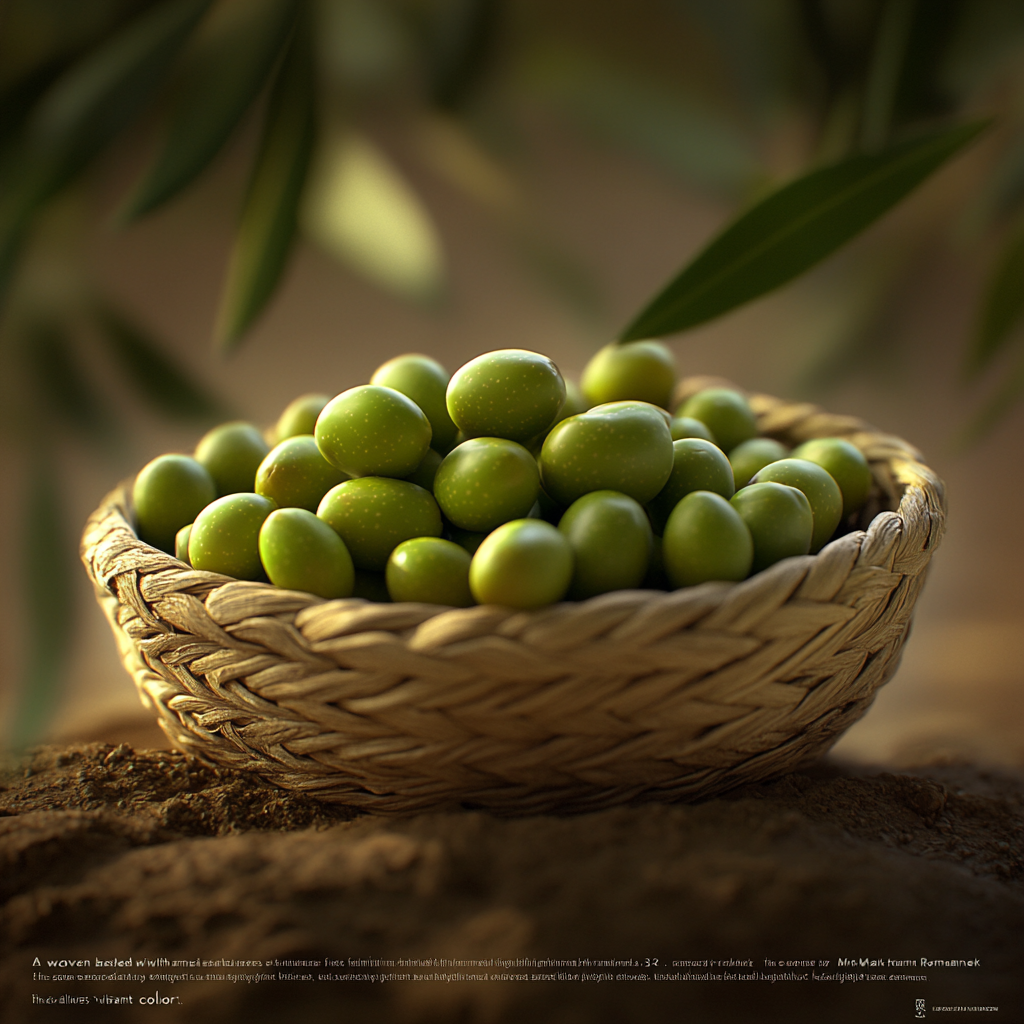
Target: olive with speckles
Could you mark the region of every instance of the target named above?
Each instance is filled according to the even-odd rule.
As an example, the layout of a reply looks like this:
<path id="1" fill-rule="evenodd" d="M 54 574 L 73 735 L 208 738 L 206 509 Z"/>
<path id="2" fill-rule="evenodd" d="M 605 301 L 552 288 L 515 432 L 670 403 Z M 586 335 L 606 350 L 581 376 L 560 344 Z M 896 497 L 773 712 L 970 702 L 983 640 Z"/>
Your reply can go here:
<path id="1" fill-rule="evenodd" d="M 465 441 L 450 452 L 438 468 L 434 481 L 434 495 L 445 516 L 458 528 L 478 532 L 488 532 L 505 522 L 527 516 L 536 501 L 540 488 L 540 478 L 536 460 L 521 444 L 502 438 L 481 437 Z"/>
<path id="2" fill-rule="evenodd" d="M 663 412 L 646 402 L 624 401 L 601 405 L 558 423 L 546 437 L 539 459 L 543 488 L 554 501 L 566 508 L 582 495 L 594 490 L 613 490 L 621 492 L 644 504 L 653 498 L 667 483 L 673 464 L 673 441 Z"/>
<path id="3" fill-rule="evenodd" d="M 279 507 L 299 507 L 314 513 L 323 497 L 330 488 L 347 479 L 348 475 L 325 460 L 311 434 L 289 437 L 276 446 L 261 463 L 256 473 L 255 491 L 274 500 Z"/>
<path id="4" fill-rule="evenodd" d="M 240 492 L 253 492 L 256 471 L 270 449 L 261 432 L 252 424 L 242 421 L 232 421 L 213 428 L 199 441 L 194 453 L 196 460 L 203 464 L 213 478 L 219 496 Z"/>
<path id="5" fill-rule="evenodd" d="M 200 512 L 193 524 L 188 543 L 189 562 L 195 569 L 225 574 L 241 580 L 261 580 L 264 574 L 259 552 L 258 537 L 263 523 L 276 506 L 272 500 L 257 494 L 238 492 L 217 499 Z"/>
<path id="6" fill-rule="evenodd" d="M 329 402 L 317 420 L 314 433 L 318 447 L 326 460 L 352 477 L 372 476 L 402 478 L 417 470 L 430 443 L 433 432 L 428 418 L 412 399 L 392 388 L 374 385 L 362 385 L 344 391 Z"/>
<path id="7" fill-rule="evenodd" d="M 487 353 L 469 361 L 453 374 L 447 390 L 447 407 L 452 419 L 466 437 L 498 437 L 525 444 L 553 423 L 566 400 L 566 385 L 558 369 L 548 357 L 523 349 L 504 349 Z"/>
<path id="8" fill-rule="evenodd" d="M 469 587 L 470 552 L 452 541 L 434 537 L 417 537 L 404 542 L 394 549 L 388 561 L 385 576 L 388 591 L 393 601 L 414 601 L 458 607 L 467 607 L 475 603 Z"/>
<path id="9" fill-rule="evenodd" d="M 540 608 L 563 599 L 570 585 L 573 571 L 573 552 L 569 541 L 557 528 L 540 519 L 519 519 L 503 524 L 486 537 L 473 556 L 470 567 L 470 587 L 474 597 L 480 604 L 494 604 L 526 610 Z"/>
<path id="10" fill-rule="evenodd" d="M 384 571 L 391 552 L 403 541 L 420 536 L 441 536 L 442 520 L 437 503 L 429 492 L 411 482 L 387 477 L 360 477 L 343 482 L 330 490 L 319 505 L 317 515 L 337 532 L 344 542 L 358 570 Z"/>
<path id="11" fill-rule="evenodd" d="M 192 522 L 198 513 L 217 497 L 215 483 L 206 468 L 193 458 L 179 454 L 164 454 L 150 461 L 137 475 L 133 488 L 132 498 L 138 535 L 143 541 L 169 552 L 174 550 L 176 534 L 180 528 Z"/>
<path id="12" fill-rule="evenodd" d="M 354 582 L 354 569 L 351 557 L 339 535 L 326 523 L 305 508 L 290 507 L 275 510 L 266 518 L 259 532 L 258 543 L 262 564 L 271 582 L 281 588 L 308 592 L 327 599 L 345 598 L 352 594 Z"/>

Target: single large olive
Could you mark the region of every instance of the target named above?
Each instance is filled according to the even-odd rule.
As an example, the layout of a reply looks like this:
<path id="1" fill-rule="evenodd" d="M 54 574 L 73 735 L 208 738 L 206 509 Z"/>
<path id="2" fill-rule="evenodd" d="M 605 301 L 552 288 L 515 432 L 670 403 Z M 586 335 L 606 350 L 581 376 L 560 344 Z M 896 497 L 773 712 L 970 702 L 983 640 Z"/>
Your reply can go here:
<path id="1" fill-rule="evenodd" d="M 647 504 L 655 529 L 662 532 L 669 516 L 676 505 L 686 494 L 699 490 L 715 492 L 726 499 L 730 499 L 735 490 L 731 465 L 723 452 L 715 444 L 700 438 L 685 438 L 673 442 L 673 467 L 669 478 L 662 490 Z"/>
<path id="2" fill-rule="evenodd" d="M 431 493 L 410 482 L 386 477 L 361 477 L 340 483 L 325 495 L 316 514 L 336 531 L 345 543 L 356 568 L 380 572 L 384 570 L 391 552 L 403 541 L 420 536 L 440 536 L 442 529 L 441 513 Z"/>
<path id="3" fill-rule="evenodd" d="M 270 447 L 259 430 L 249 422 L 234 421 L 216 426 L 201 438 L 195 450 L 195 458 L 204 465 L 213 478 L 220 496 L 238 492 L 252 492 L 258 467 L 269 451 Z"/>
<path id="4" fill-rule="evenodd" d="M 729 460 L 732 466 L 736 490 L 745 486 L 758 471 L 771 463 L 787 457 L 790 450 L 779 441 L 765 437 L 755 437 L 742 442 L 732 449 L 729 454 Z"/>
<path id="5" fill-rule="evenodd" d="M 662 412 L 647 402 L 623 401 L 594 407 L 586 412 L 558 423 L 548 435 L 542 448 L 539 461 L 543 487 L 554 501 L 566 508 L 585 493 L 596 490 L 615 490 L 626 494 L 643 504 L 655 496 L 667 482 L 673 466 L 673 444 L 668 426 Z"/>
<path id="6" fill-rule="evenodd" d="M 573 571 L 573 553 L 568 540 L 556 527 L 538 519 L 519 519 L 502 525 L 488 535 L 480 545 L 472 559 L 470 569 L 470 587 L 474 597 L 480 604 L 495 604 L 521 609 L 536 609 L 561 600 L 569 588 Z"/>
<path id="7" fill-rule="evenodd" d="M 481 437 L 468 440 L 453 449 L 445 458 L 438 469 L 434 481 L 434 495 L 445 516 L 456 526 L 466 530 L 487 532 L 507 521 L 526 517 L 537 499 L 540 487 L 539 470 L 535 459 L 521 444 L 501 438 Z"/>
<path id="8" fill-rule="evenodd" d="M 737 510 L 720 494 L 708 491 L 693 491 L 678 502 L 668 519 L 662 541 L 662 558 L 666 574 L 674 587 L 692 586 L 710 580 L 741 581 L 749 574 L 753 560 L 754 548 L 750 531 Z"/>
<path id="9" fill-rule="evenodd" d="M 415 472 L 430 444 L 432 431 L 429 420 L 414 401 L 393 388 L 374 385 L 363 385 L 346 390 L 332 399 L 320 414 L 315 427 L 316 442 L 326 460 L 352 477 L 372 476 L 401 478 Z"/>
<path id="10" fill-rule="evenodd" d="M 652 550 L 652 531 L 646 513 L 635 500 L 620 492 L 602 490 L 589 493 L 579 498 L 567 509 L 557 527 L 569 542 L 574 554 L 574 569 L 569 595 L 572 599 L 584 599 L 616 589 L 632 589 L 641 586 L 647 572 Z"/>
<path id="11" fill-rule="evenodd" d="M 276 506 L 272 500 L 253 493 L 233 493 L 216 500 L 200 512 L 194 523 L 189 537 L 188 548 L 189 562 L 195 569 L 225 574 L 243 580 L 261 580 L 264 575 L 259 552 L 258 536 L 263 523 Z"/>
<path id="12" fill-rule="evenodd" d="M 753 478 L 753 483 L 770 481 L 790 485 L 802 491 L 809 501 L 813 517 L 813 528 L 810 553 L 817 553 L 831 538 L 841 519 L 843 504 L 842 494 L 836 482 L 826 470 L 811 461 L 795 458 L 789 458 L 773 462 L 762 468 Z"/>
<path id="13" fill-rule="evenodd" d="M 166 454 L 153 459 L 138 473 L 132 489 L 132 498 L 138 535 L 143 541 L 170 553 L 175 550 L 175 536 L 179 529 L 188 524 L 217 496 L 215 482 L 205 467 L 193 458 L 178 454 Z"/>
<path id="14" fill-rule="evenodd" d="M 783 558 L 807 554 L 810 549 L 813 527 L 813 516 L 809 501 L 802 491 L 788 485 L 774 482 L 749 484 L 737 492 L 730 501 L 748 527 L 754 543 L 753 572 L 759 572 Z"/>
<path id="15" fill-rule="evenodd" d="M 413 400 L 425 414 L 430 422 L 432 430 L 431 446 L 443 454 L 449 452 L 458 431 L 447 410 L 446 393 L 450 376 L 441 364 L 428 356 L 417 354 L 406 354 L 391 359 L 378 367 L 371 378 L 370 384 L 393 388 Z"/>
<path id="16" fill-rule="evenodd" d="M 738 444 L 757 435 L 756 419 L 746 399 L 740 392 L 725 388 L 707 388 L 693 395 L 676 410 L 675 415 L 695 418 L 706 424 L 713 434 L 716 444 L 728 455 Z"/>
<path id="17" fill-rule="evenodd" d="M 806 459 L 821 466 L 835 479 L 843 495 L 843 518 L 860 509 L 866 502 L 873 480 L 866 458 L 853 444 L 845 440 L 835 437 L 814 439 L 801 444 L 792 454 L 794 458 Z"/>
<path id="18" fill-rule="evenodd" d="M 351 597 L 354 583 L 354 569 L 351 557 L 339 535 L 326 523 L 305 508 L 290 507 L 275 510 L 266 518 L 259 532 L 258 543 L 262 564 L 271 582 L 281 588 L 308 592 L 327 599 Z"/>
<path id="19" fill-rule="evenodd" d="M 675 360 L 672 352 L 660 341 L 646 340 L 622 344 L 612 343 L 599 350 L 586 365 L 581 378 L 581 390 L 591 405 L 627 400 L 643 401 L 665 408 L 669 406 L 676 375 Z"/>
<path id="20" fill-rule="evenodd" d="M 475 603 L 469 585 L 470 554 L 465 548 L 451 541 L 436 537 L 419 537 L 405 541 L 396 547 L 389 558 L 385 573 L 388 591 L 393 601 L 412 601 L 460 607 L 467 607 Z"/>
<path id="21" fill-rule="evenodd" d="M 278 419 L 274 432 L 276 444 L 291 437 L 314 433 L 316 421 L 323 409 L 331 399 L 330 394 L 310 393 L 298 397 L 288 404 Z"/>
<path id="22" fill-rule="evenodd" d="M 314 513 L 323 497 L 329 489 L 348 478 L 347 474 L 324 460 L 313 435 L 307 434 L 290 437 L 278 444 L 261 463 L 256 473 L 255 491 L 274 500 L 280 508 L 299 507 Z"/>
<path id="23" fill-rule="evenodd" d="M 486 353 L 471 360 L 454 373 L 447 390 L 447 407 L 452 419 L 467 438 L 486 436 L 509 439 L 524 444 L 553 423 L 566 399 L 565 383 L 555 364 L 547 357 L 531 351 L 519 349 L 505 349 Z"/>

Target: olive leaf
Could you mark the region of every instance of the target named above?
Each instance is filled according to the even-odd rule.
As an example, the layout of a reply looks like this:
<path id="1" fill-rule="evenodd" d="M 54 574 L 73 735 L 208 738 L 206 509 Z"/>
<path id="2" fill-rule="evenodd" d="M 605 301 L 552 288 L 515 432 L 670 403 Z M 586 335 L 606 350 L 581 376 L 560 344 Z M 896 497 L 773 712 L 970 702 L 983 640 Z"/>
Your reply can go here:
<path id="1" fill-rule="evenodd" d="M 1011 336 L 1014 327 L 1024 319 L 1024 222 L 1012 235 L 996 262 L 982 308 L 975 340 L 968 354 L 966 370 L 968 376 L 973 377 L 981 372 L 1005 346 Z"/>
<path id="2" fill-rule="evenodd" d="M 313 61 L 306 23 L 302 20 L 296 26 L 269 98 L 260 147 L 255 161 L 230 261 L 215 330 L 215 343 L 225 352 L 235 346 L 270 298 L 286 264 L 297 228 L 298 213 L 315 137 L 316 126 Z"/>
<path id="3" fill-rule="evenodd" d="M 73 624 L 73 570 L 75 554 L 60 513 L 63 504 L 56 482 L 58 476 L 48 446 L 38 443 L 30 453 L 31 476 L 21 527 L 20 591 L 24 595 L 25 661 L 11 735 L 15 750 L 23 749 L 39 738 L 58 704 Z"/>
<path id="4" fill-rule="evenodd" d="M 303 231 L 319 246 L 389 291 L 408 299 L 431 303 L 441 295 L 444 281 L 444 260 L 439 237 L 427 210 L 397 168 L 377 146 L 361 135 L 350 133 L 345 136 L 328 136 L 318 156 L 302 214 Z"/>
<path id="5" fill-rule="evenodd" d="M 227 413 L 223 405 L 188 375 L 184 369 L 164 351 L 160 343 L 136 322 L 108 303 L 98 300 L 91 309 L 94 321 L 111 355 L 138 392 L 156 411 L 173 418 L 207 420 L 226 417 Z"/>
<path id="6" fill-rule="evenodd" d="M 264 85 L 287 38 L 296 0 L 229 0 L 215 7 L 190 51 L 183 57 L 169 125 L 159 156 L 146 173 L 126 205 L 121 219 L 130 220 L 143 216 L 175 195 L 205 169 L 222 147 Z"/>
<path id="7" fill-rule="evenodd" d="M 144 12 L 60 75 L 38 100 L 25 125 L 24 138 L 12 167 L 6 169 L 0 200 L 0 285 L 9 276 L 37 209 L 84 168 L 95 155 L 132 121 L 162 82 L 180 48 L 211 0 L 166 0 Z"/>
<path id="8" fill-rule="evenodd" d="M 26 326 L 23 341 L 30 371 L 41 400 L 56 420 L 62 421 L 75 433 L 81 434 L 103 447 L 112 448 L 116 443 L 115 424 L 106 403 L 96 390 L 75 352 L 71 334 L 66 325 L 55 318 L 35 318 Z"/>
<path id="9" fill-rule="evenodd" d="M 807 174 L 767 197 L 728 226 L 636 316 L 619 337 L 625 342 L 684 330 L 715 318 L 786 283 L 826 257 L 878 219 L 985 128 L 989 122 L 976 122 L 899 143 L 873 154 L 859 154 Z"/>

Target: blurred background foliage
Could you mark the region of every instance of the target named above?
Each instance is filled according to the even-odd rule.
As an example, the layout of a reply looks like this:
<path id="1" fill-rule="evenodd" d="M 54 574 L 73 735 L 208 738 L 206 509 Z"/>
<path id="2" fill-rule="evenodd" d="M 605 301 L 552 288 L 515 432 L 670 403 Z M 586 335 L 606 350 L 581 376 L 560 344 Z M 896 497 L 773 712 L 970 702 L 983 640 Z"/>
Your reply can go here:
<path id="1" fill-rule="evenodd" d="M 55 452 L 70 440 L 116 457 L 124 443 L 119 410 L 128 394 L 159 416 L 209 423 L 231 411 L 183 368 L 167 345 L 96 287 L 81 244 L 91 176 L 128 140 L 147 140 L 149 162 L 107 217 L 124 231 L 194 187 L 238 134 L 253 134 L 247 179 L 237 181 L 238 224 L 211 339 L 225 353 L 242 343 L 272 297 L 301 237 L 403 301 L 433 308 L 445 301 L 448 274 L 444 240 L 427 204 L 370 129 L 383 118 L 399 128 L 425 163 L 484 210 L 524 272 L 591 330 L 596 346 L 624 329 L 610 320 L 605 286 L 586 258 L 560 240 L 531 202 L 529 112 L 539 107 L 612 149 L 629 152 L 740 213 L 768 215 L 779 187 L 834 164 L 878 169 L 908 139 L 940 140 L 933 159 L 873 207 L 854 211 L 847 237 L 871 222 L 970 139 L 978 119 L 991 119 L 981 157 L 970 162 L 970 202 L 956 213 L 931 206 L 894 239 L 866 240 L 823 268 L 822 288 L 841 315 L 807 364 L 794 368 L 794 391 L 817 397 L 852 374 L 876 372 L 898 358 L 900 299 L 937 243 L 985 254 L 990 263 L 972 334 L 963 339 L 964 438 L 978 437 L 1020 398 L 1024 381 L 1024 3 L 1007 0 L 516 0 L 0 0 L 0 378 L 3 430 L 25 452 L 23 559 L 29 650 L 16 743 L 39 734 L 59 680 L 66 628 L 52 625 L 69 610 L 75 524 L 63 524 Z M 826 255 L 810 231 L 789 248 L 793 275 Z M 711 316 L 760 294 L 739 286 Z M 666 332 L 688 325 L 669 316 L 653 322 Z"/>

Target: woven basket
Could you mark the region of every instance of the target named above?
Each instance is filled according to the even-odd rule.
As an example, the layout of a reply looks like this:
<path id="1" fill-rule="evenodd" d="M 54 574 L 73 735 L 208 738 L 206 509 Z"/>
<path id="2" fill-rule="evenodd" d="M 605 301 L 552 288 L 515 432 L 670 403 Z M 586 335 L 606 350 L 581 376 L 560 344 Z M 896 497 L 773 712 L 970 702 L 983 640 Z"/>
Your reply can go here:
<path id="1" fill-rule="evenodd" d="M 845 729 L 864 714 L 878 688 L 894 674 L 931 555 L 942 534 L 945 510 L 942 484 L 909 445 L 849 417 L 832 416 L 813 406 L 750 395 L 762 433 L 792 444 L 817 436 L 844 436 L 861 449 L 871 464 L 876 486 L 859 528 L 834 540 L 816 555 L 787 559 L 741 583 L 709 583 L 672 592 L 620 591 L 527 613 L 494 606 L 453 609 L 417 603 L 379 604 L 355 599 L 329 600 L 196 570 L 140 541 L 133 532 L 128 484 L 111 493 L 87 523 L 81 553 L 140 696 L 175 745 L 210 762 L 256 772 L 283 787 L 369 811 L 391 813 L 462 805 L 513 813 L 600 808 L 638 799 L 693 799 L 780 774 L 828 749 Z M 693 377 L 681 385 L 680 397 L 712 382 Z"/>

